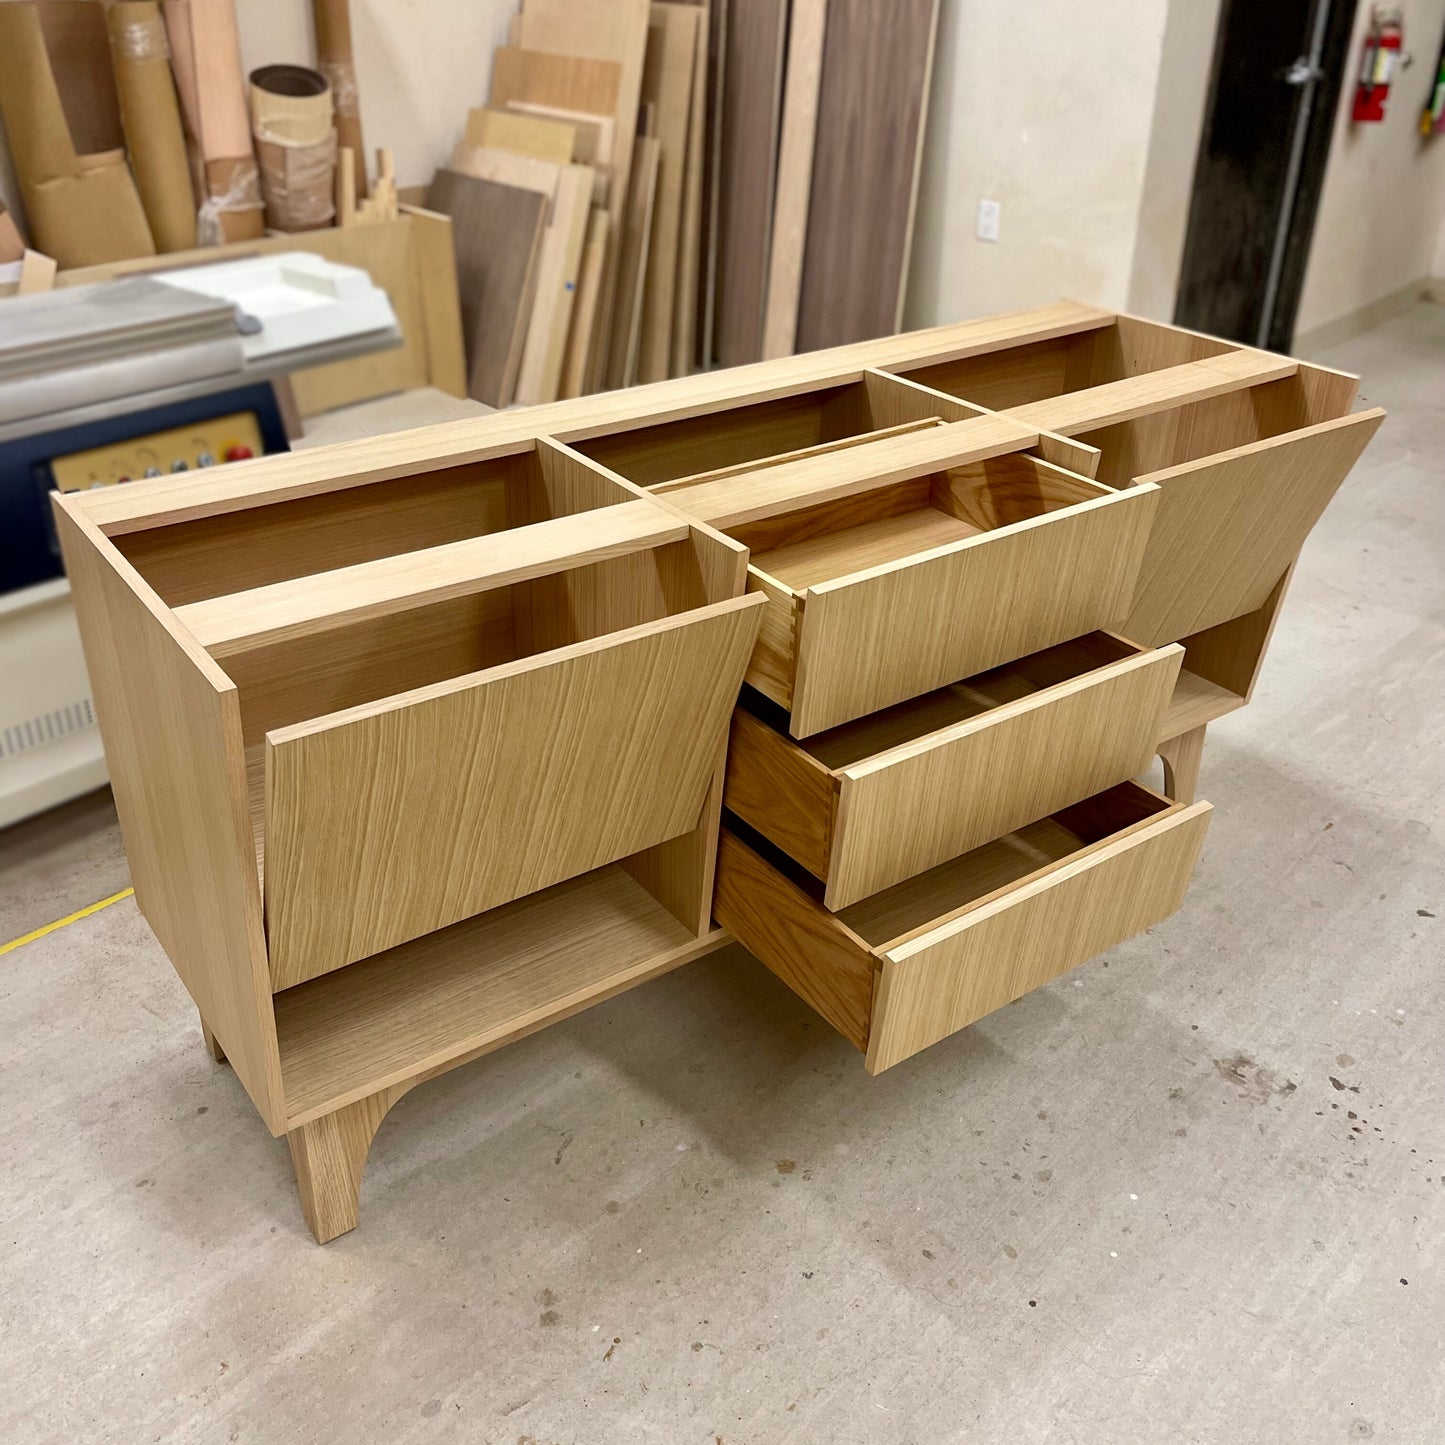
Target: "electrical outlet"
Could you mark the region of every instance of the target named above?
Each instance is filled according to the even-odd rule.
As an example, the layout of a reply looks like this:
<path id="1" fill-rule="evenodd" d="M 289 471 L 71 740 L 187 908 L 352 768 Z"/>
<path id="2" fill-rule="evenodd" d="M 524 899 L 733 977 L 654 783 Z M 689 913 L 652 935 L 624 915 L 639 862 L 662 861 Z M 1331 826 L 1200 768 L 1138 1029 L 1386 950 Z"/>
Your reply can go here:
<path id="1" fill-rule="evenodd" d="M 1001 209 L 1000 203 L 991 199 L 980 199 L 978 206 L 976 233 L 979 240 L 989 242 L 999 241 Z"/>

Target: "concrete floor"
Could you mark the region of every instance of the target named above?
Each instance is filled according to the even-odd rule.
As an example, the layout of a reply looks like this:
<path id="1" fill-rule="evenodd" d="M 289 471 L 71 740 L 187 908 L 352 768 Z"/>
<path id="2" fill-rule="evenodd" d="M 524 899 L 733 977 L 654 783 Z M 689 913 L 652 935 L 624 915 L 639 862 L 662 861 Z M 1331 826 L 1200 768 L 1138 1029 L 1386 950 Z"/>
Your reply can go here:
<path id="1" fill-rule="evenodd" d="M 188 999 L 129 900 L 0 958 L 4 1018 L 0 1310 L 0 1438 L 16 1441 L 486 1441 L 504 1445 L 844 1445 L 848 1442 L 1436 1442 L 1445 1438 L 1442 1077 L 1445 898 L 1445 498 L 1445 308 L 1424 307 L 1321 358 L 1366 374 L 1365 395 L 1394 413 L 1309 543 L 1254 706 L 1212 728 L 1201 791 L 1218 806 L 1199 876 L 1179 916 L 875 1080 L 848 1046 L 740 949 L 730 950 L 412 1092 L 394 1111 L 372 1150 L 359 1231 L 319 1249 L 302 1224 L 285 1144 L 268 1137 L 230 1071 L 206 1057 Z M 0 837 L 0 940 L 116 891 L 126 879 L 114 818 L 104 794 Z"/>

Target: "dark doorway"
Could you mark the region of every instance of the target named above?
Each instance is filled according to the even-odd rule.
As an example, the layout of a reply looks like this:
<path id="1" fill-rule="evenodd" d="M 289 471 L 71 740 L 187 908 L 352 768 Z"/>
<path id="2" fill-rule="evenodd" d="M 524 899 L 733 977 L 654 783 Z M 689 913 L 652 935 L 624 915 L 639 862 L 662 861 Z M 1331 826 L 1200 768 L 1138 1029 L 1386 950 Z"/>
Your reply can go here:
<path id="1" fill-rule="evenodd" d="M 1285 352 L 1290 348 L 1340 91 L 1349 63 L 1349 43 L 1357 0 L 1224 0 L 1216 40 L 1209 96 L 1193 187 L 1175 318 L 1176 323 L 1247 344 Z"/>

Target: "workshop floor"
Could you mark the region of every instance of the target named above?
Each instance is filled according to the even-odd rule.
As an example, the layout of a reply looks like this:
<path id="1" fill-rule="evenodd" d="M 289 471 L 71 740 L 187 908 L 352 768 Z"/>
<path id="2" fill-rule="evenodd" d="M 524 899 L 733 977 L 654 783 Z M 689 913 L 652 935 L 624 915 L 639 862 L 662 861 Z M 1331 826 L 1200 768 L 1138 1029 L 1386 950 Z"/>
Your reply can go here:
<path id="1" fill-rule="evenodd" d="M 1445 307 L 1423 307 L 1320 358 L 1366 375 L 1365 396 L 1393 414 L 1308 545 L 1254 706 L 1212 728 L 1201 790 L 1217 807 L 1198 879 L 1176 918 L 880 1077 L 764 969 L 734 948 L 412 1092 L 382 1127 L 365 1179 L 360 1229 L 321 1249 L 303 1227 L 285 1144 L 268 1136 L 231 1073 L 204 1053 L 193 1009 L 129 898 L 0 957 L 4 1118 L 0 1125 L 0 1437 L 7 1441 L 483 1441 L 506 1445 L 909 1445 L 913 1442 L 1437 1442 L 1444 1437 L 1445 1112 L 1442 1108 L 1445 945 Z M 0 941 L 124 889 L 127 873 L 107 794 L 0 835 Z"/>

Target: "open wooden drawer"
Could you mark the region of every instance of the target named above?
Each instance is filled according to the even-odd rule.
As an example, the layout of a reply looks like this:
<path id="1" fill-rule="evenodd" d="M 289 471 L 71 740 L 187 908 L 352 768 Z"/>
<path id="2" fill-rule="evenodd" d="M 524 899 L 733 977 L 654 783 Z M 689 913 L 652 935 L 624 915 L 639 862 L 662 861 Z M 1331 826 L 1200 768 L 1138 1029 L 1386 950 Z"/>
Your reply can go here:
<path id="1" fill-rule="evenodd" d="M 1006 412 L 1029 425 L 1067 435 L 1100 451 L 1096 479 L 1118 488 L 1145 481 L 1162 489 L 1131 613 L 1119 630 L 1147 646 L 1181 639 L 1260 609 L 1384 417 L 1379 408 L 1352 415 L 1356 378 L 1133 317 L 1121 316 L 1107 326 L 903 372 L 922 385 Z"/>
<path id="2" fill-rule="evenodd" d="M 270 582 L 177 606 L 174 615 L 237 684 L 272 985 L 280 990 L 613 861 L 640 854 L 697 828 L 765 603 L 742 594 L 744 552 L 559 449 L 540 447 L 540 467 L 513 481 L 501 530 Z M 249 546 L 267 537 L 265 518 L 243 515 Z M 338 514 L 335 546 L 348 544 Z"/>
<path id="3" fill-rule="evenodd" d="M 725 806 L 823 882 L 825 906 L 836 910 L 1140 773 L 1148 767 L 1175 691 L 1183 649 L 1176 645 L 1149 651 L 1109 633 L 1095 632 L 799 741 L 786 735 L 787 715 L 749 688 L 733 717 L 724 798 Z"/>
<path id="4" fill-rule="evenodd" d="M 1175 805 L 1139 784 L 1128 781 L 835 913 L 822 906 L 816 881 L 760 836 L 725 814 L 714 905 L 716 920 L 865 1054 L 869 1072 L 882 1071 L 1172 914 L 1181 904 L 1207 829 L 1210 804 Z"/>
<path id="5" fill-rule="evenodd" d="M 1147 486 L 1116 491 L 1027 454 L 1038 434 L 1002 417 L 984 417 L 830 455 L 808 457 L 741 475 L 677 486 L 664 500 L 751 548 L 749 585 L 769 602 L 747 681 L 790 714 L 789 731 L 802 738 L 1123 619 L 1129 607 L 1152 516 L 1153 500 Z"/>

